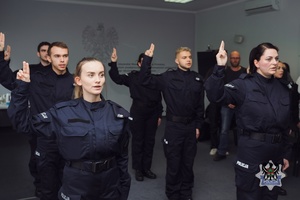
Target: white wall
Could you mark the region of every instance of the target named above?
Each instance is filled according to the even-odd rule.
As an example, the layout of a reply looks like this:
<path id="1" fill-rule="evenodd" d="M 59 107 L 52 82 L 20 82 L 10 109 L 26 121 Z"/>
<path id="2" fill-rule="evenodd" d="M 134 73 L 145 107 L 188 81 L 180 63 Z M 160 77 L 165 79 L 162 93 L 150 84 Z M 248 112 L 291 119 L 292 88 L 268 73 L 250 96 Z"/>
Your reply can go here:
<path id="1" fill-rule="evenodd" d="M 169 67 L 175 67 L 174 59 L 175 51 L 179 46 L 189 46 L 193 51 L 195 42 L 195 14 L 163 11 L 143 10 L 117 8 L 75 4 L 55 3 L 44 2 L 32 0 L 2 0 L 0 8 L 1 17 L 0 24 L 0 32 L 4 32 L 6 36 L 6 44 L 12 45 L 12 53 L 11 68 L 15 69 L 19 69 L 23 60 L 33 63 L 37 63 L 36 48 L 39 42 L 46 40 L 51 42 L 58 41 L 63 41 L 69 46 L 70 54 L 69 71 L 73 72 L 78 61 L 85 56 L 90 56 L 93 54 L 85 50 L 82 39 L 83 30 L 88 26 L 96 28 L 101 22 L 106 30 L 112 27 L 116 30 L 118 37 L 118 43 L 116 46 L 118 53 L 118 59 L 119 65 L 127 63 L 134 68 L 138 55 L 146 50 L 153 42 L 156 46 L 153 63 L 157 64 L 155 69 L 157 73 L 164 70 Z M 129 95 L 128 88 L 114 84 L 107 75 L 107 87 L 105 91 L 106 98 L 113 100 L 125 107 L 129 109 L 131 102 Z M 101 45 L 115 40 L 98 36 L 105 41 L 96 40 Z M 100 58 L 108 68 L 107 63 L 109 59 L 108 55 Z M 111 46 L 108 48 L 104 47 L 99 49 L 106 52 L 111 53 Z M 0 90 L 0 94 L 7 91 L 1 86 Z M 195 59 L 194 69 L 197 70 L 197 64 Z"/>
<path id="2" fill-rule="evenodd" d="M 225 40 L 225 47 L 228 51 L 237 50 L 241 52 L 242 65 L 246 67 L 248 66 L 248 58 L 250 50 L 262 42 L 270 42 L 279 47 L 279 54 L 280 60 L 287 62 L 291 68 L 291 74 L 295 81 L 300 74 L 300 69 L 299 71 L 300 62 L 299 57 L 300 53 L 300 14 L 299 10 L 300 6 L 300 1 L 290 0 L 280 0 L 280 11 L 270 12 L 247 16 L 244 10 L 244 3 L 239 3 L 232 5 L 211 10 L 201 12 L 196 15 L 196 51 L 205 51 L 209 43 L 214 50 L 218 48 L 221 40 Z M 242 44 L 238 44 L 234 43 L 234 34 L 239 34 L 243 35 L 245 39 Z"/>

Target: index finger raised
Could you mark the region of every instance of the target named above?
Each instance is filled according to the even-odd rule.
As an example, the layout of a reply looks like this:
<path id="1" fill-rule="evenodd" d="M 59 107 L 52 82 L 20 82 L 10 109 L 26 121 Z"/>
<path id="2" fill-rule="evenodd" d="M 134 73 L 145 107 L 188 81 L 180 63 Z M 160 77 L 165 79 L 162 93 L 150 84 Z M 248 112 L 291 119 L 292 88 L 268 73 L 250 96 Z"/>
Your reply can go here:
<path id="1" fill-rule="evenodd" d="M 219 52 L 222 51 L 224 51 L 224 47 L 225 45 L 223 40 L 222 40 L 219 48 Z"/>
<path id="2" fill-rule="evenodd" d="M 29 74 L 30 72 L 29 64 L 27 62 L 23 61 L 23 71 L 25 74 Z"/>

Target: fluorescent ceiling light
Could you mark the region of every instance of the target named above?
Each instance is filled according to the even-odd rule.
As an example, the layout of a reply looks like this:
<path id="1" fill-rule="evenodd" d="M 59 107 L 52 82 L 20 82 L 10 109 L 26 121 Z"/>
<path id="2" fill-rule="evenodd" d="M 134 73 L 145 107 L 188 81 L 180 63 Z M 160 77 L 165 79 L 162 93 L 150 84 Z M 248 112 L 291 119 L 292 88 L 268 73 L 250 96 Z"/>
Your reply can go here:
<path id="1" fill-rule="evenodd" d="M 164 0 L 165 2 L 178 3 L 187 3 L 192 1 L 194 0 Z"/>

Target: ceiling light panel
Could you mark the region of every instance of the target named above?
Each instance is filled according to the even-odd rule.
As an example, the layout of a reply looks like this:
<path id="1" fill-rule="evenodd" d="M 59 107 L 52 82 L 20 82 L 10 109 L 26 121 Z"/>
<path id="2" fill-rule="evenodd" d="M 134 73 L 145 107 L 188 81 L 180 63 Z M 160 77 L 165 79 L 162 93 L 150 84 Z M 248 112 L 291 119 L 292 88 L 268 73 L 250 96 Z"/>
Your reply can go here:
<path id="1" fill-rule="evenodd" d="M 165 2 L 178 3 L 187 3 L 192 1 L 194 0 L 164 0 Z"/>

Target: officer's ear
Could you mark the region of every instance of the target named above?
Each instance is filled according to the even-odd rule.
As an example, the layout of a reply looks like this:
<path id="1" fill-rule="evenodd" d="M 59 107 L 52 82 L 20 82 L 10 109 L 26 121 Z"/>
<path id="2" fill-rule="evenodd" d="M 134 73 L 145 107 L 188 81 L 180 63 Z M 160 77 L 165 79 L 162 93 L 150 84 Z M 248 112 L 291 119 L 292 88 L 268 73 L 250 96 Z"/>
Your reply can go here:
<path id="1" fill-rule="evenodd" d="M 82 79 L 78 76 L 77 75 L 74 79 L 75 83 L 80 86 L 82 85 L 81 80 Z"/>
<path id="2" fill-rule="evenodd" d="M 178 66 L 179 64 L 179 62 L 177 58 L 176 57 L 175 62 Z"/>

